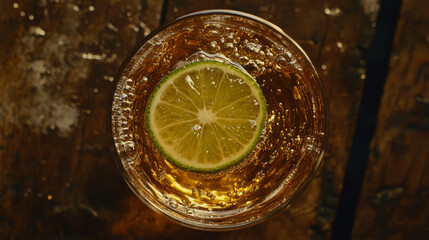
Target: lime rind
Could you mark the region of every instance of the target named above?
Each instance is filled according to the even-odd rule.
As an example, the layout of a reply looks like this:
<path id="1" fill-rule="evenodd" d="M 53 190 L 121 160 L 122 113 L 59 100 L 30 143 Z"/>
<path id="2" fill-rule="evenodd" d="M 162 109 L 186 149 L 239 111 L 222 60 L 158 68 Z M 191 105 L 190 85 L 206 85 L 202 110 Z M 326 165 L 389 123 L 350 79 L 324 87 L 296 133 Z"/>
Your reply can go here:
<path id="1" fill-rule="evenodd" d="M 146 127 L 151 139 L 160 152 L 173 164 L 183 169 L 203 173 L 215 173 L 235 165 L 251 153 L 254 149 L 262 135 L 262 130 L 265 125 L 267 112 L 266 100 L 261 89 L 255 79 L 248 74 L 245 70 L 242 70 L 235 66 L 217 61 L 204 60 L 187 64 L 176 69 L 161 80 L 152 93 L 147 103 L 145 119 L 146 121 Z M 198 167 L 186 164 L 176 159 L 169 154 L 158 140 L 153 130 L 150 117 L 152 113 L 152 109 L 151 107 L 157 93 L 163 86 L 167 82 L 186 70 L 200 65 L 217 66 L 223 70 L 227 69 L 242 77 L 248 83 L 251 85 L 251 89 L 256 90 L 258 97 L 260 108 L 260 116 L 256 119 L 259 121 L 259 125 L 257 126 L 256 135 L 251 143 L 247 144 L 246 151 L 237 157 L 221 165 L 217 165 L 216 167 Z"/>

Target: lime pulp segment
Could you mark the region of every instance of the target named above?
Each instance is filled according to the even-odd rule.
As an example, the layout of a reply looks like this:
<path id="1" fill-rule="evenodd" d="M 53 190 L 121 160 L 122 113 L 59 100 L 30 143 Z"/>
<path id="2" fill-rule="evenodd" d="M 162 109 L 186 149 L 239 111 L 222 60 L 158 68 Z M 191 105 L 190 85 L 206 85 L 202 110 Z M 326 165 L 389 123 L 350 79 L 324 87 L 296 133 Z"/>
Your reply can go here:
<path id="1" fill-rule="evenodd" d="M 169 160 L 180 167 L 201 172 L 214 172 L 230 166 L 238 162 L 251 152 L 259 140 L 265 122 L 266 112 L 266 103 L 261 90 L 255 80 L 248 74 L 232 65 L 215 61 L 198 61 L 183 66 L 173 71 L 164 78 L 155 89 L 148 102 L 146 113 L 146 123 L 149 134 L 157 147 Z"/>

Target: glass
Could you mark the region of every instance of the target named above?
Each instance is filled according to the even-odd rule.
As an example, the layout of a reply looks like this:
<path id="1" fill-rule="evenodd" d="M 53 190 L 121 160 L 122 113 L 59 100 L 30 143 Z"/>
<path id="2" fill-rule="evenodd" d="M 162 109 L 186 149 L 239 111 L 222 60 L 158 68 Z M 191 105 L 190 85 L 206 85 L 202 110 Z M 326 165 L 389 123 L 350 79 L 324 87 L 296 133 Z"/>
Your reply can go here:
<path id="1" fill-rule="evenodd" d="M 327 139 L 328 125 L 328 108 L 323 86 L 312 64 L 302 49 L 278 27 L 258 17 L 237 11 L 211 10 L 186 15 L 159 29 L 147 36 L 130 59 L 125 62 L 121 71 L 116 79 L 117 83 L 113 98 L 111 119 L 113 139 L 117 155 L 117 163 L 125 180 L 137 196 L 151 208 L 188 227 L 205 230 L 231 230 L 255 224 L 289 205 L 291 201 L 311 179 L 320 165 Z M 262 90 L 267 102 L 267 120 L 263 135 L 254 150 L 237 165 L 214 174 L 196 173 L 179 168 L 169 162 L 157 149 L 148 135 L 145 123 L 145 113 L 147 101 L 154 89 L 162 78 L 175 69 L 189 62 L 207 59 L 220 61 L 241 66 L 256 79 Z"/>

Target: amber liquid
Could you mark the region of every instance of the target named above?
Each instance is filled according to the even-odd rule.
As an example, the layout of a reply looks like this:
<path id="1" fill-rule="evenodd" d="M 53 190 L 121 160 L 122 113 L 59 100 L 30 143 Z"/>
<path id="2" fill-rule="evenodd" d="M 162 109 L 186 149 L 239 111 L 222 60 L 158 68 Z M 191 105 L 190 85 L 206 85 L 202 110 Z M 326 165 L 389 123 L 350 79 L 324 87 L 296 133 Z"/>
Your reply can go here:
<path id="1" fill-rule="evenodd" d="M 170 216 L 184 218 L 190 221 L 210 225 L 231 224 L 250 221 L 264 216 L 267 212 L 284 206 L 308 178 L 319 158 L 325 133 L 323 97 L 314 84 L 314 77 L 303 57 L 275 34 L 270 35 L 270 31 L 256 31 L 253 23 L 248 23 L 236 17 L 229 19 L 191 19 L 179 26 L 173 25 L 166 34 L 159 34 L 145 44 L 127 66 L 115 92 L 112 117 L 116 147 L 119 153 L 125 171 L 134 190 L 158 210 L 173 212 Z M 161 79 L 173 70 L 185 63 L 205 59 L 217 60 L 241 66 L 256 79 L 262 90 L 267 103 L 267 119 L 262 137 L 252 153 L 235 166 L 216 173 L 207 174 L 194 172 L 179 168 L 167 160 L 154 145 L 147 132 L 145 120 L 145 111 L 148 98 Z M 195 27 L 183 27 L 191 25 Z"/>

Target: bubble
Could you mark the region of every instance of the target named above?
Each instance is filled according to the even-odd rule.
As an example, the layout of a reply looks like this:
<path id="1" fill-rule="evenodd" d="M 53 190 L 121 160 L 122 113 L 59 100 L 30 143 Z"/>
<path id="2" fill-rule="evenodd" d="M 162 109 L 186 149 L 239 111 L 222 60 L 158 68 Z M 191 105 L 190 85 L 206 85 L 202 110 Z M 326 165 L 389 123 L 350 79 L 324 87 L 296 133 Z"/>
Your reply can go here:
<path id="1" fill-rule="evenodd" d="M 283 55 L 277 55 L 275 59 L 277 65 L 281 67 L 280 68 L 286 67 L 288 63 L 288 61 L 287 61 L 285 56 Z"/>
<path id="2" fill-rule="evenodd" d="M 209 52 L 213 53 L 217 53 L 220 49 L 219 45 L 218 45 L 217 41 L 211 41 L 208 46 L 208 48 Z"/>
<path id="3" fill-rule="evenodd" d="M 192 129 L 194 132 L 198 132 L 201 128 L 202 127 L 198 124 L 195 124 L 192 128 Z"/>
<path id="4" fill-rule="evenodd" d="M 248 63 L 249 59 L 247 56 L 241 56 L 239 59 L 240 64 L 244 65 Z"/>
<path id="5" fill-rule="evenodd" d="M 169 203 L 168 203 L 171 208 L 176 209 L 178 206 L 177 200 L 176 202 L 174 199 L 170 199 Z"/>
<path id="6" fill-rule="evenodd" d="M 126 151 L 128 152 L 133 151 L 135 150 L 135 146 L 134 142 L 130 141 L 128 141 L 124 143 Z"/>
<path id="7" fill-rule="evenodd" d="M 213 24 L 206 24 L 205 26 L 204 24 L 202 31 L 202 35 L 205 36 L 206 39 L 210 40 L 219 39 L 219 35 L 220 37 L 223 33 L 223 31 L 221 27 Z"/>
<path id="8" fill-rule="evenodd" d="M 158 181 L 163 181 L 166 176 L 166 174 L 164 170 L 160 167 L 159 168 L 160 172 L 159 173 L 158 178 L 157 176 Z"/>
<path id="9" fill-rule="evenodd" d="M 260 67 L 261 67 L 265 65 L 265 62 L 257 59 L 256 58 L 255 63 Z"/>
<path id="10" fill-rule="evenodd" d="M 259 105 L 258 101 L 254 100 L 254 104 L 255 106 Z"/>
<path id="11" fill-rule="evenodd" d="M 262 45 L 256 43 L 250 42 L 249 42 L 244 45 L 244 52 L 249 56 L 255 56 L 259 55 L 259 53 L 262 47 Z"/>
<path id="12" fill-rule="evenodd" d="M 249 120 L 249 122 L 251 125 L 250 124 L 251 128 L 255 128 L 257 125 L 256 121 L 252 120 Z"/>
<path id="13" fill-rule="evenodd" d="M 226 34 L 226 38 L 231 39 L 229 40 L 234 40 L 235 38 L 235 33 L 234 32 L 230 32 Z"/>
<path id="14" fill-rule="evenodd" d="M 210 200 L 214 201 L 212 200 L 215 200 L 216 196 L 210 192 L 208 190 L 206 195 Z"/>
<path id="15" fill-rule="evenodd" d="M 224 44 L 224 49 L 226 53 L 230 53 L 234 51 L 236 49 L 233 43 L 229 42 L 228 42 Z"/>

